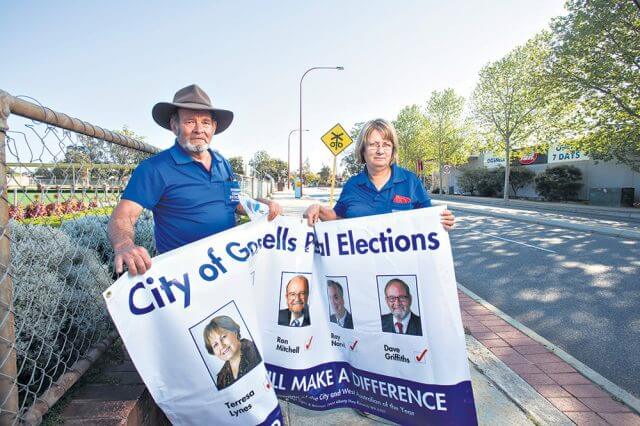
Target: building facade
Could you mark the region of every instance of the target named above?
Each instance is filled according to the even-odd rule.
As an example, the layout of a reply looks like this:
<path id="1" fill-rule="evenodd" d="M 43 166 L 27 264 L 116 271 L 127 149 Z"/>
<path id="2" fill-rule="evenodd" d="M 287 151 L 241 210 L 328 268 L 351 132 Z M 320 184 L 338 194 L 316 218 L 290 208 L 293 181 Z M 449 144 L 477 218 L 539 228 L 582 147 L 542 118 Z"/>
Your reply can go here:
<path id="1" fill-rule="evenodd" d="M 627 166 L 612 161 L 606 162 L 601 161 L 597 162 L 583 153 L 569 150 L 557 145 L 550 147 L 547 152 L 525 155 L 519 160 L 512 160 L 512 165 L 520 165 L 529 168 L 537 174 L 548 168 L 564 164 L 575 166 L 582 171 L 582 186 L 578 194 L 578 200 L 590 201 L 590 194 L 604 188 L 611 189 L 634 188 L 634 202 L 640 202 L 640 173 L 633 170 Z M 480 154 L 471 156 L 468 163 L 463 166 L 451 169 L 450 173 L 446 174 L 444 178 L 444 188 L 453 189 L 454 193 L 463 193 L 458 184 L 458 179 L 465 169 L 485 167 L 490 169 L 505 165 L 504 154 L 498 155 L 489 152 L 485 152 Z M 518 197 L 533 199 L 542 198 L 535 192 L 535 187 L 532 183 L 518 190 Z M 512 189 L 509 193 L 513 196 Z"/>

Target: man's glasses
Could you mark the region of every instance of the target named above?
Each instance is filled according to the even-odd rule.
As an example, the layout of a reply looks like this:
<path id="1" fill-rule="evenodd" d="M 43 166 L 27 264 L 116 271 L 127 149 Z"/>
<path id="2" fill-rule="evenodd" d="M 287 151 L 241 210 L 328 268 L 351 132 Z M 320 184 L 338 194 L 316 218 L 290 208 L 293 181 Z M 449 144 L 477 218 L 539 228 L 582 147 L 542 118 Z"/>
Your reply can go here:
<path id="1" fill-rule="evenodd" d="M 392 304 L 399 302 L 403 303 L 407 303 L 410 301 L 410 297 L 408 296 L 401 296 L 397 297 L 393 296 L 387 296 L 386 298 L 387 302 L 388 302 Z"/>
<path id="2" fill-rule="evenodd" d="M 287 297 L 291 299 L 306 297 L 308 294 L 308 292 L 306 292 L 302 291 L 304 292 L 292 293 L 294 292 L 287 293 Z"/>

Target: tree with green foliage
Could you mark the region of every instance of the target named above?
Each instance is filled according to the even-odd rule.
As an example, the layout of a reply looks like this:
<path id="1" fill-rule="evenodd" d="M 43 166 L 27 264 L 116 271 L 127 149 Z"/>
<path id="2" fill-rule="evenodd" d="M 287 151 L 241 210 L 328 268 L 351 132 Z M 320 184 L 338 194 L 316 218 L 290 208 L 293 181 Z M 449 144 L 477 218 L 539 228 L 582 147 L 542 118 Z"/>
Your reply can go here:
<path id="1" fill-rule="evenodd" d="M 107 154 L 108 162 L 123 165 L 136 165 L 149 156 L 149 154 L 111 143 L 107 145 Z M 138 134 L 130 129 L 126 125 L 120 130 L 114 130 L 114 132 L 128 137 L 137 141 L 146 142 L 146 137 Z"/>
<path id="2" fill-rule="evenodd" d="M 568 165 L 562 165 L 555 167 L 547 168 L 546 170 L 535 177 L 535 188 L 538 193 L 547 200 L 553 201 L 554 200 L 576 200 L 579 189 L 582 187 L 582 172 L 577 167 Z"/>
<path id="3" fill-rule="evenodd" d="M 345 152 L 345 156 L 342 158 L 340 163 L 343 168 L 343 178 L 346 179 L 359 173 L 362 169 L 362 165 L 358 164 L 355 152 L 355 147 L 358 136 L 361 130 L 365 123 L 363 122 L 356 122 L 352 128 L 349 133 L 350 136 L 354 142 Z"/>
<path id="4" fill-rule="evenodd" d="M 253 157 L 249 162 L 249 165 L 253 168 L 255 176 L 261 179 L 267 178 L 267 176 L 271 176 L 275 181 L 285 180 L 287 177 L 287 164 L 285 161 L 275 158 L 270 157 L 266 151 L 262 150 L 256 152 Z"/>
<path id="5" fill-rule="evenodd" d="M 554 33 L 551 63 L 551 76 L 556 82 L 563 101 L 576 103 L 573 112 L 564 116 L 568 137 L 565 142 L 577 150 L 586 151 L 591 158 L 605 161 L 614 159 L 629 166 L 636 171 L 640 170 L 640 0 L 567 0 L 566 5 L 567 15 L 555 19 L 552 25 Z"/>
<path id="6" fill-rule="evenodd" d="M 331 170 L 328 166 L 323 164 L 318 174 L 319 178 L 319 185 L 325 186 L 329 186 L 330 185 L 331 175 Z"/>
<path id="7" fill-rule="evenodd" d="M 434 159 L 438 169 L 440 186 L 442 191 L 443 173 L 444 165 L 458 165 L 466 163 L 471 152 L 470 135 L 470 126 L 463 118 L 464 98 L 457 95 L 453 89 L 449 88 L 442 91 L 433 91 L 427 103 L 425 113 L 426 124 L 423 128 L 422 158 Z"/>
<path id="8" fill-rule="evenodd" d="M 539 141 L 550 123 L 548 107 L 553 92 L 545 73 L 545 67 L 551 53 L 549 33 L 542 33 L 530 40 L 525 45 L 517 47 L 501 59 L 485 66 L 481 69 L 478 83 L 473 93 L 472 103 L 473 116 L 480 132 L 484 137 L 488 149 L 495 151 L 502 150 L 507 158 L 503 189 L 505 202 L 508 198 L 510 158 L 513 149 L 531 144 Z"/>
<path id="9" fill-rule="evenodd" d="M 417 161 L 425 159 L 424 146 L 424 137 L 426 121 L 424 116 L 418 105 L 411 105 L 403 108 L 393 122 L 398 137 L 399 151 L 399 165 L 411 170 L 417 171 Z"/>
<path id="10" fill-rule="evenodd" d="M 518 198 L 517 197 L 517 191 L 522 188 L 532 183 L 536 175 L 536 173 L 529 168 L 521 166 L 514 166 L 509 169 L 509 183 L 514 193 L 514 197 Z M 501 166 L 497 170 L 497 177 L 501 182 L 505 180 L 504 179 L 505 168 Z"/>
<path id="11" fill-rule="evenodd" d="M 232 168 L 233 172 L 237 175 L 242 175 L 245 173 L 244 170 L 244 162 L 243 157 L 239 156 L 233 156 L 235 157 L 230 157 L 228 160 Z"/>

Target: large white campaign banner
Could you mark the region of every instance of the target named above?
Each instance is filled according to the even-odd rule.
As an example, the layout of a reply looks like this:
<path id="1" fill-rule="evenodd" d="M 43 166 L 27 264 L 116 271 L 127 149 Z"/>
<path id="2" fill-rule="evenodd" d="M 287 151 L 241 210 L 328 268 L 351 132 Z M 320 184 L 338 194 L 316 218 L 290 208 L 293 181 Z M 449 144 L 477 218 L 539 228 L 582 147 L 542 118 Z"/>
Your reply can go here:
<path id="1" fill-rule="evenodd" d="M 449 238 L 439 222 L 443 206 L 378 216 L 321 223 L 310 229 L 300 218 L 280 217 L 270 223 L 262 218 L 155 258 L 152 269 L 142 277 L 121 277 L 105 294 L 108 308 L 136 367 L 153 397 L 174 424 L 194 424 L 206 421 L 223 424 L 277 424 L 281 421 L 276 396 L 316 411 L 350 406 L 402 424 L 477 424 L 458 300 Z"/>
<path id="2" fill-rule="evenodd" d="M 154 258 L 152 267 L 145 275 L 132 277 L 126 273 L 103 294 L 109 311 L 136 368 L 154 399 L 173 424 L 188 425 L 217 424 L 257 424 L 278 425 L 283 423 L 277 399 L 265 368 L 259 324 L 256 314 L 256 299 L 253 294 L 253 263 L 259 248 L 259 235 L 267 233 L 271 225 L 262 220 L 193 243 Z"/>

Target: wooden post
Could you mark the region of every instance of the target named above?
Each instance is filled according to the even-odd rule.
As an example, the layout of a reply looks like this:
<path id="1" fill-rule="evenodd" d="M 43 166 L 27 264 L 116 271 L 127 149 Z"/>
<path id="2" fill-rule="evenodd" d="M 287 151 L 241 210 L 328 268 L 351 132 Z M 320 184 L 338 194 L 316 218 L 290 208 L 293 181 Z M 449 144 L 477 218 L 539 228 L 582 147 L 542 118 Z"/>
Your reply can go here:
<path id="1" fill-rule="evenodd" d="M 18 398 L 17 377 L 13 304 L 13 288 L 12 277 L 8 274 L 11 260 L 10 252 L 9 227 L 9 208 L 7 200 L 7 191 L 6 140 L 6 132 L 8 128 L 7 120 L 10 113 L 9 98 L 0 94 L 0 188 L 2 188 L 2 195 L 0 199 L 0 425 L 6 425 L 13 424 L 17 416 L 19 404 Z"/>
<path id="2" fill-rule="evenodd" d="M 333 207 L 334 201 L 334 191 L 335 183 L 336 171 L 336 167 L 337 155 L 334 155 L 333 162 L 333 167 L 331 177 L 330 197 L 329 202 L 329 207 Z"/>

